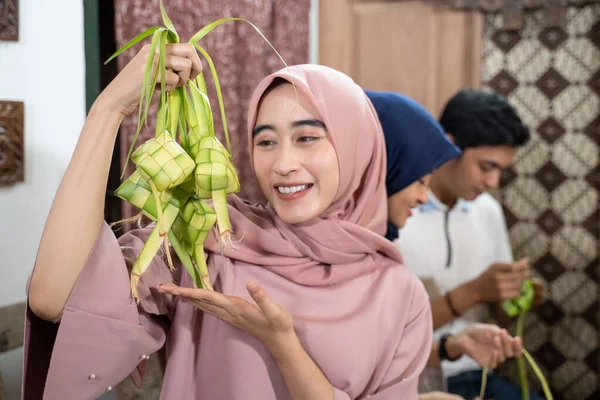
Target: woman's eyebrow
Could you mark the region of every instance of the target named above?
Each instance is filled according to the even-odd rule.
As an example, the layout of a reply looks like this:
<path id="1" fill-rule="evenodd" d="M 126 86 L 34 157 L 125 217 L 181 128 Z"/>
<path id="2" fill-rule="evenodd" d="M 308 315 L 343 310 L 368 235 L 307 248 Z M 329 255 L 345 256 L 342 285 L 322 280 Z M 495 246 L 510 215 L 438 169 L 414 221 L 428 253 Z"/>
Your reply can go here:
<path id="1" fill-rule="evenodd" d="M 325 130 L 326 130 L 326 128 L 325 124 L 321 121 L 317 119 L 306 119 L 302 120 L 298 120 L 291 123 L 292 128 L 303 126 L 309 126 L 321 128 Z"/>
<path id="2" fill-rule="evenodd" d="M 275 127 L 276 126 L 265 124 L 261 125 L 258 125 L 254 127 L 252 133 L 252 137 L 253 137 L 260 133 L 261 131 L 266 130 L 276 130 Z"/>
<path id="3" fill-rule="evenodd" d="M 294 128 L 302 126 L 309 126 L 321 128 L 324 130 L 327 130 L 325 124 L 321 121 L 317 119 L 304 119 L 302 120 L 297 120 L 292 122 L 291 127 Z M 262 124 L 254 127 L 252 133 L 253 137 L 265 130 L 271 130 L 275 131 L 276 129 L 274 125 L 266 124 Z"/>

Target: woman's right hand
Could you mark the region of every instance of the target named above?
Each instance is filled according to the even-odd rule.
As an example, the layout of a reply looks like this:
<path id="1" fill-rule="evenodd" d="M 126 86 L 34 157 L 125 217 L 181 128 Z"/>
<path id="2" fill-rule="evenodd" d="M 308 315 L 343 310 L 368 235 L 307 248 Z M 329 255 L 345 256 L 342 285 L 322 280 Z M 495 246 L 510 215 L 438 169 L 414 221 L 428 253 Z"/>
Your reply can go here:
<path id="1" fill-rule="evenodd" d="M 151 46 L 147 43 L 142 48 L 105 89 L 99 96 L 96 102 L 111 111 L 120 113 L 123 117 L 133 112 L 139 103 L 141 90 L 144 79 L 144 74 Z M 166 68 L 165 81 L 167 91 L 183 86 L 189 79 L 195 79 L 203 69 L 197 52 L 191 43 L 166 44 L 166 53 L 165 64 Z M 158 66 L 158 57 L 154 56 L 154 65 L 155 71 Z M 161 83 L 161 77 L 159 73 L 157 83 Z"/>

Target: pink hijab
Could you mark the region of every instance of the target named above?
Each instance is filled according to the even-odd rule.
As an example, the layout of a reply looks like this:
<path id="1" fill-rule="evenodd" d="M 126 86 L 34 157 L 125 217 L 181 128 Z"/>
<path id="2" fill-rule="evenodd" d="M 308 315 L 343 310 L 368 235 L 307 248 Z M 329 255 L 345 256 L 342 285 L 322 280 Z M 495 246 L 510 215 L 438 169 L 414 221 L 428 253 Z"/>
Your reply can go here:
<path id="1" fill-rule="evenodd" d="M 384 237 L 387 226 L 387 202 L 385 182 L 386 164 L 384 136 L 375 112 L 364 91 L 346 75 L 328 67 L 317 65 L 299 65 L 283 69 L 264 78 L 255 90 L 250 103 L 248 115 L 249 150 L 252 155 L 252 134 L 261 98 L 274 79 L 279 77 L 295 84 L 301 101 L 312 104 L 325 124 L 338 156 L 340 175 L 339 189 L 334 201 L 322 215 L 306 223 L 291 225 L 282 221 L 269 205 L 251 205 L 234 196 L 229 199 L 229 210 L 234 238 L 242 240 L 233 248 L 224 249 L 224 255 L 230 259 L 262 266 L 287 279 L 302 285 L 319 286 L 344 282 L 377 269 L 402 264 L 402 256 L 394 245 Z M 207 249 L 216 253 L 221 251 L 218 243 L 211 235 L 206 244 Z"/>

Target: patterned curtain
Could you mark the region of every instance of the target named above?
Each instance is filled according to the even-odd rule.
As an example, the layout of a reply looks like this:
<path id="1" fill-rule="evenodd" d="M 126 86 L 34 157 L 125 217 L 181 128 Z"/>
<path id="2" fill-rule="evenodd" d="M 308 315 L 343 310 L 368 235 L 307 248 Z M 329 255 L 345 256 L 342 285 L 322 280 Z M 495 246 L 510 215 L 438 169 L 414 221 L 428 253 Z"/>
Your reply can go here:
<path id="1" fill-rule="evenodd" d="M 258 202 L 262 197 L 249 167 L 250 161 L 247 152 L 246 119 L 247 108 L 253 90 L 260 80 L 284 66 L 270 47 L 249 24 L 237 21 L 221 25 L 204 38 L 201 43 L 214 60 L 222 90 L 234 161 L 238 170 L 241 186 L 241 197 Z M 308 16 L 311 0 L 227 0 L 211 1 L 189 0 L 163 0 L 164 5 L 182 40 L 187 40 L 197 31 L 212 21 L 226 17 L 243 17 L 256 25 L 271 42 L 289 65 L 308 62 Z M 115 18 L 117 47 L 119 48 L 150 26 L 162 25 L 158 0 L 115 0 Z M 137 112 L 124 120 L 121 129 L 121 164 L 123 165 L 136 128 Z M 208 65 L 203 60 L 203 67 L 207 73 L 207 84 L 215 119 L 216 131 L 223 143 L 222 124 L 216 94 Z M 137 139 L 136 146 L 153 136 L 156 107 L 155 102 L 149 117 L 148 128 L 144 128 Z M 118 58 L 119 68 L 125 66 L 137 52 L 142 45 L 137 45 Z M 138 213 L 129 203 L 123 202 L 123 219 Z M 133 170 L 130 161 L 128 176 Z"/>
<path id="2" fill-rule="evenodd" d="M 532 131 L 533 137 L 530 143 L 518 153 L 514 166 L 504 175 L 502 189 L 495 194 L 504 207 L 515 257 L 529 257 L 535 272 L 544 282 L 546 300 L 540 308 L 526 317 L 524 335 L 525 345 L 540 364 L 557 399 L 600 399 L 599 341 L 600 213 L 600 20 L 600 4 L 590 4 L 585 7 L 567 7 L 565 29 L 545 26 L 542 11 L 525 14 L 523 30 L 511 31 L 502 29 L 502 16 L 497 13 L 486 15 L 484 45 L 484 85 L 508 97 Z M 515 363 L 508 363 L 502 367 L 505 374 L 517 382 Z M 530 383 L 537 382 L 535 376 L 530 373 Z"/>

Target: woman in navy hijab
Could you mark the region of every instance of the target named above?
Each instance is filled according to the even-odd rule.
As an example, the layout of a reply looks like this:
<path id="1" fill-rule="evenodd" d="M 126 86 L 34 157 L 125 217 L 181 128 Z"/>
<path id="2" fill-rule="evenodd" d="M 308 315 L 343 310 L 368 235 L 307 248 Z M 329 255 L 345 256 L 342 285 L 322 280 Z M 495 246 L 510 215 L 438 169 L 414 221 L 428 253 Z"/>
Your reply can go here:
<path id="1" fill-rule="evenodd" d="M 365 91 L 377 113 L 385 136 L 387 156 L 387 171 L 386 182 L 388 201 L 388 230 L 386 236 L 391 242 L 398 238 L 399 232 L 411 215 L 411 209 L 428 201 L 428 190 L 431 174 L 445 163 L 461 155 L 461 151 L 448 139 L 442 127 L 429 113 L 424 107 L 408 97 L 398 93 Z M 522 344 L 520 339 L 511 337 L 506 331 L 494 325 L 484 324 L 474 324 L 455 335 L 449 337 L 443 344 L 438 340 L 433 343 L 427 367 L 432 367 L 440 364 L 440 347 L 452 360 L 466 353 L 481 365 L 495 368 L 500 362 L 521 352 Z M 462 397 L 440 392 L 433 392 L 419 395 L 419 400 L 441 400 L 462 399 Z"/>
<path id="2" fill-rule="evenodd" d="M 388 228 L 386 236 L 389 240 L 393 241 L 398 238 L 398 231 L 406 222 L 407 218 L 411 216 L 411 209 L 418 205 L 426 203 L 428 199 L 428 187 L 432 172 L 450 160 L 460 156 L 461 152 L 447 137 L 442 127 L 424 107 L 408 97 L 398 93 L 365 91 L 372 103 L 378 115 L 385 136 L 387 157 L 387 171 L 386 182 L 388 201 Z"/>

